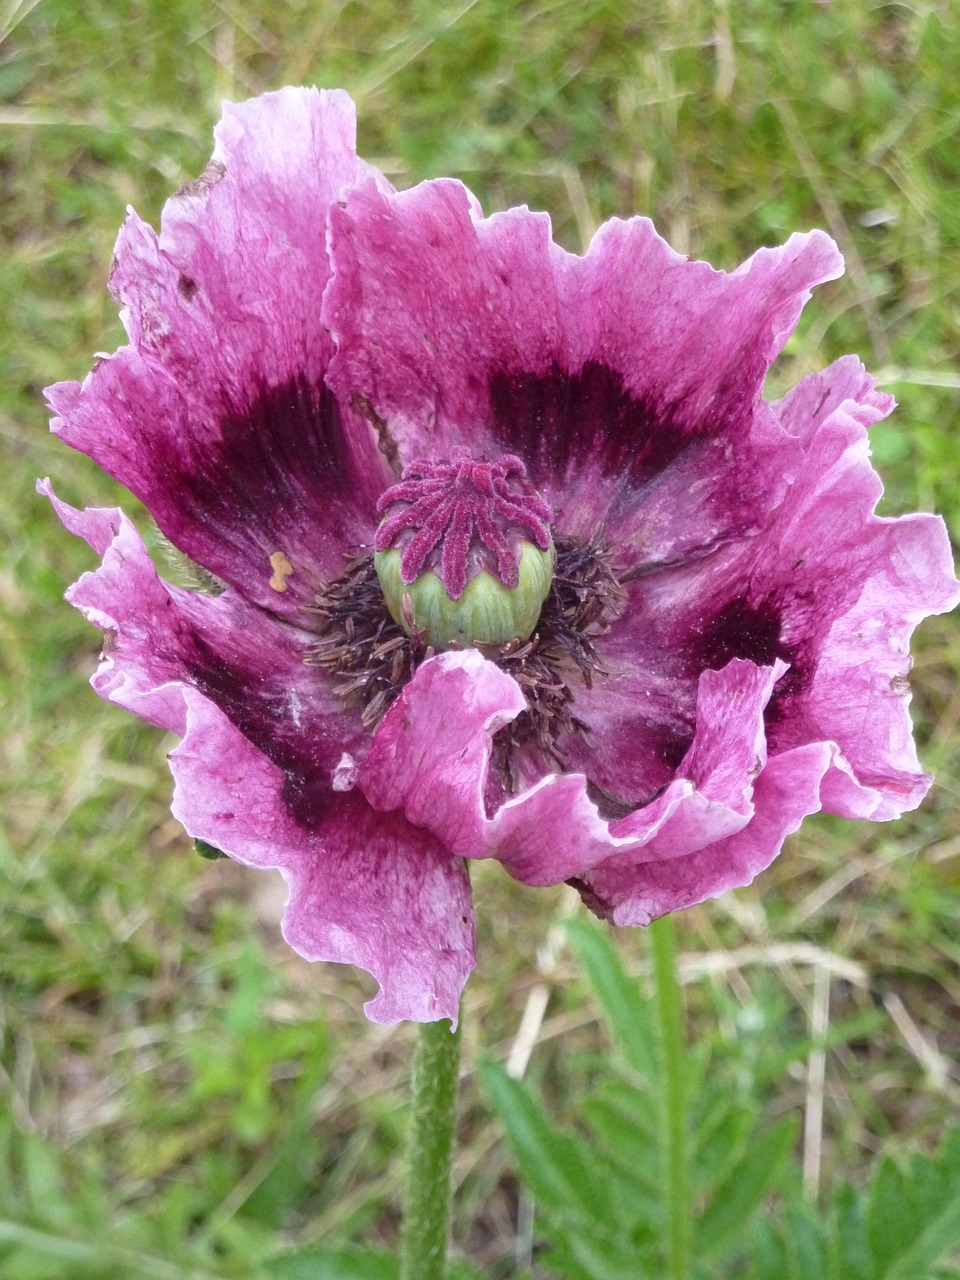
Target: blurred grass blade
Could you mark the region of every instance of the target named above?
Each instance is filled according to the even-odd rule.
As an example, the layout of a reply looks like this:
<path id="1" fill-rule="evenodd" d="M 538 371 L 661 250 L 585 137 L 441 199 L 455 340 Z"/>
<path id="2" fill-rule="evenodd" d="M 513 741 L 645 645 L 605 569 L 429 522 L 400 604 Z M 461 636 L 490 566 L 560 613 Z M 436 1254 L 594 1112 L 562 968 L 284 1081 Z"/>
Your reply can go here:
<path id="1" fill-rule="evenodd" d="M 73 1239 L 6 1220 L 0 1220 L 0 1245 L 11 1244 L 19 1247 L 21 1251 L 50 1257 L 81 1266 L 93 1276 L 99 1267 L 105 1273 L 111 1268 L 121 1269 L 134 1280 L 225 1280 L 224 1276 L 187 1263 L 182 1266 L 168 1260 L 119 1246 L 103 1240 L 87 1241 Z M 252 1273 L 249 1280 L 256 1280 Z"/>
<path id="2" fill-rule="evenodd" d="M 264 1269 L 277 1280 L 396 1280 L 399 1274 L 399 1257 L 384 1251 L 357 1247 L 329 1248 L 321 1246 L 309 1246 L 268 1260 Z"/>

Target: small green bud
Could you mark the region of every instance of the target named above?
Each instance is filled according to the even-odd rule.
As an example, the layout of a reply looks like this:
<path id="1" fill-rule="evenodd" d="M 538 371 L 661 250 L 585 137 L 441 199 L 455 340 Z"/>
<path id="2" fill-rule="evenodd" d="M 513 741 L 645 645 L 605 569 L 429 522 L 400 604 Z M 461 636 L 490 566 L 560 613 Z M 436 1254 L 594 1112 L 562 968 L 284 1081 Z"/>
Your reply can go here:
<path id="1" fill-rule="evenodd" d="M 518 582 L 516 588 L 509 588 L 485 570 L 468 581 L 457 601 L 450 599 L 440 578 L 431 570 L 424 571 L 411 584 L 403 583 L 400 574 L 401 551 L 393 548 L 375 553 L 374 562 L 390 615 L 409 634 L 420 633 L 434 649 L 444 650 L 452 644 L 467 648 L 483 645 L 502 645 L 513 639 L 526 640 L 534 631 L 551 584 L 556 554 L 552 542 L 545 551 L 525 540 L 520 543 Z"/>
<path id="2" fill-rule="evenodd" d="M 228 856 L 219 849 L 205 841 L 200 839 L 195 839 L 194 844 L 196 852 L 205 859 L 210 860 L 217 860 Z"/>

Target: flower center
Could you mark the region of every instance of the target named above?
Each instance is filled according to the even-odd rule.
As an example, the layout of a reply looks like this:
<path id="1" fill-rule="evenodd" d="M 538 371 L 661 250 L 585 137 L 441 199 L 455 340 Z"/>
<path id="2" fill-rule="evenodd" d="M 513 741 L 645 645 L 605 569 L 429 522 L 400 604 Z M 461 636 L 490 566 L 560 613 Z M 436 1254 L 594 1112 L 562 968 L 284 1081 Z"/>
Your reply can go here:
<path id="1" fill-rule="evenodd" d="M 378 501 L 377 514 L 383 517 L 375 537 L 375 565 L 391 615 L 410 634 L 421 631 L 435 648 L 504 643 L 512 639 L 526 639 L 534 630 L 553 575 L 554 553 L 550 530 L 551 508 L 528 483 L 523 462 L 510 453 L 488 461 L 474 461 L 463 450 L 445 462 L 415 461 L 406 468 L 401 481 L 387 490 Z"/>
<path id="2" fill-rule="evenodd" d="M 426 568 L 434 571 L 452 602 L 460 598 L 469 580 L 485 570 L 509 589 L 517 588 L 522 541 L 529 541 L 545 552 L 550 548 L 551 507 L 528 485 L 524 463 L 510 453 L 489 461 L 473 461 L 464 452 L 447 462 L 415 461 L 405 468 L 401 482 L 386 490 L 377 503 L 377 514 L 385 517 L 377 531 L 374 545 L 377 552 L 399 548 L 401 581 L 411 585 Z"/>

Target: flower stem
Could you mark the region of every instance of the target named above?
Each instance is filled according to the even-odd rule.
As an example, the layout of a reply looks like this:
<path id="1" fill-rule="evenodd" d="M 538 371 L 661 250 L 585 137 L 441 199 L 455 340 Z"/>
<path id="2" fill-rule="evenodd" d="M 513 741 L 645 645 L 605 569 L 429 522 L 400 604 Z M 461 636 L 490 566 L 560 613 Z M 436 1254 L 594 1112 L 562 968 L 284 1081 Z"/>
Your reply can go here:
<path id="1" fill-rule="evenodd" d="M 666 1157 L 666 1182 L 668 1215 L 667 1276 L 670 1280 L 688 1280 L 690 1269 L 692 1224 L 686 1103 L 687 1105 L 686 1070 L 682 1002 L 677 970 L 675 929 L 672 915 L 657 920 L 650 926 L 664 1077 L 664 1153 Z"/>
<path id="2" fill-rule="evenodd" d="M 421 1024 L 413 1066 L 411 1126 L 409 1140 L 405 1214 L 401 1238 L 400 1280 L 443 1280 L 446 1270 L 451 1165 L 459 1068 L 460 1030 L 451 1031 L 449 1021 Z"/>

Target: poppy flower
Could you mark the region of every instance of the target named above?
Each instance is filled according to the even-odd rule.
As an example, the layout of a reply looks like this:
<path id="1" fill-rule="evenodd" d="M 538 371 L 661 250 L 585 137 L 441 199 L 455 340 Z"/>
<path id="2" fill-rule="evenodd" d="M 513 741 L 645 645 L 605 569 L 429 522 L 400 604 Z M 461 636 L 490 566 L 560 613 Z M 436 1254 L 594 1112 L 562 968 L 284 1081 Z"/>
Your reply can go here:
<path id="1" fill-rule="evenodd" d="M 280 869 L 290 888 L 283 935 L 304 957 L 362 965 L 381 986 L 366 1010 L 374 1021 L 452 1019 L 475 955 L 468 858 L 495 858 L 527 885 L 574 884 L 591 910 L 616 924 L 637 925 L 751 881 L 810 812 L 888 820 L 917 805 L 931 782 L 918 766 L 907 708 L 908 637 L 918 620 L 958 602 L 945 528 L 935 516 L 876 517 L 881 485 L 870 464 L 866 430 L 893 408 L 855 358 L 844 358 L 771 403 L 762 384 L 815 285 L 841 273 L 841 255 L 823 232 L 796 235 L 727 274 L 673 252 L 645 218 L 607 222 L 581 257 L 554 244 L 547 216 L 520 208 L 486 217 L 461 183 L 440 179 L 399 193 L 355 154 L 353 105 L 344 93 L 288 89 L 225 109 L 209 168 L 165 205 L 158 235 L 131 211 L 120 233 L 110 280 L 130 340 L 84 379 L 49 388 L 54 431 L 128 487 L 207 586 L 193 591 L 164 581 L 130 519 L 117 510 L 75 510 L 50 495 L 64 524 L 103 558 L 67 595 L 105 635 L 96 691 L 181 738 L 171 755 L 174 813 L 190 834 L 248 865 Z"/>

